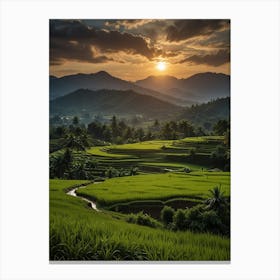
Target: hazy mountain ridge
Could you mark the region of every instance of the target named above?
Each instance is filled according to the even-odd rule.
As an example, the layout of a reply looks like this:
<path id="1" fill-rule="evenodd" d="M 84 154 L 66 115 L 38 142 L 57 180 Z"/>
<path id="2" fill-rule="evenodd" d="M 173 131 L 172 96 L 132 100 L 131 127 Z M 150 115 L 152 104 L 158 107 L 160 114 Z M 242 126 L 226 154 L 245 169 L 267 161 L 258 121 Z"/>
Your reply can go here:
<path id="1" fill-rule="evenodd" d="M 172 95 L 174 97 L 185 100 L 189 100 L 190 103 L 200 103 L 209 101 L 216 98 L 226 97 L 230 95 L 230 76 L 220 73 L 204 72 L 206 73 L 199 73 L 185 79 L 178 79 L 174 77 L 170 76 L 150 76 L 145 79 L 136 81 L 135 83 L 136 85 L 151 89 L 156 89 L 168 95 Z"/>
<path id="2" fill-rule="evenodd" d="M 230 97 L 224 97 L 226 98 L 221 98 L 207 102 L 202 104 L 196 105 L 183 109 L 182 114 L 180 114 L 178 119 L 186 119 L 192 123 L 202 127 L 204 129 L 208 130 L 212 128 L 215 123 L 219 120 L 230 120 Z"/>
<path id="3" fill-rule="evenodd" d="M 208 73 L 200 73 L 192 76 L 186 79 L 178 79 L 172 76 L 150 76 L 146 79 L 137 81 L 134 83 L 117 78 L 104 71 L 91 74 L 80 74 L 70 75 L 59 78 L 50 75 L 50 99 L 54 99 L 65 95 L 76 90 L 83 88 L 83 89 L 98 90 L 104 89 L 123 90 L 132 90 L 137 93 L 142 94 L 149 95 L 167 102 L 182 106 L 186 106 L 198 103 L 206 102 L 216 98 L 229 96 L 230 92 L 230 77 L 224 74 Z"/>
<path id="4" fill-rule="evenodd" d="M 80 89 L 71 93 L 51 101 L 50 104 L 50 108 L 51 114 L 73 114 L 83 112 L 87 112 L 92 114 L 96 114 L 100 113 L 113 115 L 114 114 L 139 114 L 154 117 L 173 115 L 183 110 L 178 106 L 163 101 L 147 95 L 139 94 L 131 90 L 124 91 L 116 90 L 110 90 L 106 89 L 94 91 L 87 89 Z"/>
<path id="5" fill-rule="evenodd" d="M 82 73 L 71 75 L 65 76 L 58 78 L 54 76 L 50 76 L 50 98 L 51 100 L 65 95 L 76 90 L 81 89 L 99 90 L 103 89 L 116 90 L 132 90 L 135 92 L 152 96 L 162 100 L 170 102 L 174 104 L 180 104 L 180 99 L 170 97 L 156 91 L 149 89 L 143 88 L 132 83 L 115 77 L 104 71 L 99 72 L 90 74 L 82 74 Z"/>

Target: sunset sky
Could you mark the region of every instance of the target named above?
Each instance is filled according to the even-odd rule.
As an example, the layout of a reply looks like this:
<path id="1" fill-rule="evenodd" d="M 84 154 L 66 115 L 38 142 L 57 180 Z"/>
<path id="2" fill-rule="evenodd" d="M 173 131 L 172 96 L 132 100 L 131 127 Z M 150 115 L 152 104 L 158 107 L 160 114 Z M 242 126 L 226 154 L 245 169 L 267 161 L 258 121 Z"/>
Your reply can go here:
<path id="1" fill-rule="evenodd" d="M 71 74 L 82 73 L 93 73 L 104 70 L 117 77 L 133 81 L 152 75 L 170 75 L 179 78 L 185 78 L 200 72 L 215 72 L 229 74 L 230 68 L 230 20 L 171 20 L 137 19 L 135 20 L 50 20 L 50 74 L 58 77 Z"/>

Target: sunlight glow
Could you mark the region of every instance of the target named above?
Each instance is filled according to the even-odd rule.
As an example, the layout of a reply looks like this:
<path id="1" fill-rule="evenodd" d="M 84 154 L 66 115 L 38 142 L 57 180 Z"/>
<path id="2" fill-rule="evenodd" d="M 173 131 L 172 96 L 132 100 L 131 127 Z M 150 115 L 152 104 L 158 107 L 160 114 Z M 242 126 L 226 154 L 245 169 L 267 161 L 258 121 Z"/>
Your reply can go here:
<path id="1" fill-rule="evenodd" d="M 166 68 L 166 63 L 162 61 L 161 61 L 157 63 L 156 68 L 160 71 L 164 71 Z"/>

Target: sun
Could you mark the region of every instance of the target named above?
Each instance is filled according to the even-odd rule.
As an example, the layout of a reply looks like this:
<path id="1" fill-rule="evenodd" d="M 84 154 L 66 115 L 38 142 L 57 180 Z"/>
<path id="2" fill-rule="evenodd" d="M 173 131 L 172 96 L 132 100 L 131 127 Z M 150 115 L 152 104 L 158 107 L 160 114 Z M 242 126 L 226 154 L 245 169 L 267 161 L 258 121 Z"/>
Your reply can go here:
<path id="1" fill-rule="evenodd" d="M 156 68 L 160 71 L 164 71 L 166 68 L 166 63 L 162 61 L 161 61 L 157 63 Z"/>

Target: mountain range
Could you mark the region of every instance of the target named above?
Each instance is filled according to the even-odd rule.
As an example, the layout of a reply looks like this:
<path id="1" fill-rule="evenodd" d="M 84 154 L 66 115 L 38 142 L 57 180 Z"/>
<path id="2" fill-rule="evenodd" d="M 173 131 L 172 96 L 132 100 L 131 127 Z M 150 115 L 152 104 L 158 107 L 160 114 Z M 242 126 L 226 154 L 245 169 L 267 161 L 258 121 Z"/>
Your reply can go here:
<path id="1" fill-rule="evenodd" d="M 200 103 L 210 101 L 208 100 L 224 97 L 230 96 L 230 76 L 219 73 L 215 73 L 207 72 L 205 73 L 199 73 L 185 79 L 178 79 L 172 76 L 150 76 L 143 80 L 136 81 L 135 84 L 139 86 L 155 90 L 156 89 L 161 92 L 168 95 L 176 98 L 181 99 L 185 102 L 188 101 L 188 103 Z"/>
<path id="2" fill-rule="evenodd" d="M 80 89 L 68 94 L 50 101 L 50 114 L 53 115 L 57 114 L 78 115 L 83 112 L 92 115 L 101 113 L 111 115 L 143 115 L 147 117 L 164 117 L 166 118 L 171 117 L 182 111 L 182 107 L 160 100 L 151 96 L 137 93 L 132 90 L 112 90 L 106 89 L 94 91 L 87 89 Z"/>
<path id="3" fill-rule="evenodd" d="M 216 98 L 226 97 L 230 95 L 230 76 L 219 73 L 211 73 L 209 72 L 196 74 L 186 79 L 178 79 L 172 76 L 150 76 L 145 79 L 136 81 L 137 82 L 126 81 L 115 77 L 104 71 L 90 74 L 79 74 L 64 76 L 59 78 L 51 75 L 49 80 L 50 86 L 50 99 L 52 100 L 80 89 L 87 89 L 95 91 L 103 89 L 123 91 L 131 90 L 136 93 L 146 95 L 180 106 L 186 106 L 207 102 Z"/>

